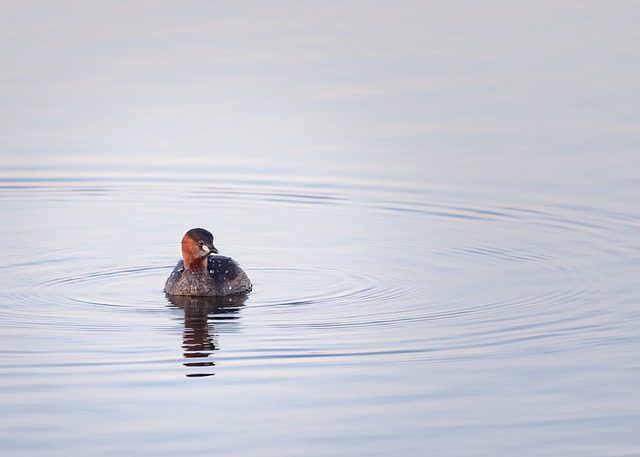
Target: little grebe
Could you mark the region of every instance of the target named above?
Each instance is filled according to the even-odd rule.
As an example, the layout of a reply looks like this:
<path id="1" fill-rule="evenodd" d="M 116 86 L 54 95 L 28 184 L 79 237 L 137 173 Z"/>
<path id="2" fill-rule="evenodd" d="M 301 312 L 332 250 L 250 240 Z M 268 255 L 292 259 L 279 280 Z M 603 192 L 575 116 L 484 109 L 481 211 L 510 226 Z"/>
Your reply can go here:
<path id="1" fill-rule="evenodd" d="M 195 228 L 188 231 L 182 239 L 182 250 L 183 260 L 180 260 L 166 281 L 164 291 L 170 295 L 211 296 L 220 296 L 248 292 L 253 288 L 247 275 L 233 259 L 218 254 L 218 250 L 213 246 L 213 235 L 207 230 L 200 228 Z"/>

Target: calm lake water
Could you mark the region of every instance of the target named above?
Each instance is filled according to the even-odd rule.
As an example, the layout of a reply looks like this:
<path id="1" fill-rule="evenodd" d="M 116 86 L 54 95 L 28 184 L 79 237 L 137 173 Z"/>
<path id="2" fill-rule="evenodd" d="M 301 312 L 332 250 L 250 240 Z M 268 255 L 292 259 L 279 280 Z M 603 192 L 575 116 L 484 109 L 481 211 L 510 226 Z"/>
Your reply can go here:
<path id="1" fill-rule="evenodd" d="M 5 2 L 0 7 L 0 218 L 0 454 L 15 456 L 211 456 L 415 456 L 640 456 L 640 133 L 640 9 L 637 2 L 447 2 L 347 2 L 135 2 L 128 4 Z M 179 239 L 192 226 L 212 230 L 221 253 L 236 258 L 254 282 L 254 291 L 243 300 L 169 299 L 161 289 L 180 255 Z"/>

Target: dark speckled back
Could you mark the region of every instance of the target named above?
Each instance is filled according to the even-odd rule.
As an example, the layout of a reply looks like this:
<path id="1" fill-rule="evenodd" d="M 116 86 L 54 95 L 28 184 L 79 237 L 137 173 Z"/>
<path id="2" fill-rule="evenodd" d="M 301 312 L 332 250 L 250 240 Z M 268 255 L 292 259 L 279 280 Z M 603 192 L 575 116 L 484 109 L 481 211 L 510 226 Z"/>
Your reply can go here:
<path id="1" fill-rule="evenodd" d="M 236 278 L 241 271 L 236 262 L 229 257 L 217 255 L 211 255 L 208 259 L 208 266 L 209 276 L 213 279 L 216 284 L 223 284 Z"/>

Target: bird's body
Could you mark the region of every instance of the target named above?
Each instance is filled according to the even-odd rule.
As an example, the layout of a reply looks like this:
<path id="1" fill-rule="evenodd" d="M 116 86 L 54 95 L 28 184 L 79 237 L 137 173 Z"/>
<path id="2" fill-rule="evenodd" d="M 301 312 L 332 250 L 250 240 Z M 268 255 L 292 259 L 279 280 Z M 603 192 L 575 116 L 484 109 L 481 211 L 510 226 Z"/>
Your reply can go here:
<path id="1" fill-rule="evenodd" d="M 183 260 L 180 260 L 166 281 L 164 291 L 170 295 L 211 296 L 220 296 L 250 292 L 252 286 L 251 281 L 239 265 L 232 258 L 216 254 L 219 252 L 213 245 L 213 234 L 203 229 L 197 228 L 187 231 L 182 240 L 182 248 Z"/>

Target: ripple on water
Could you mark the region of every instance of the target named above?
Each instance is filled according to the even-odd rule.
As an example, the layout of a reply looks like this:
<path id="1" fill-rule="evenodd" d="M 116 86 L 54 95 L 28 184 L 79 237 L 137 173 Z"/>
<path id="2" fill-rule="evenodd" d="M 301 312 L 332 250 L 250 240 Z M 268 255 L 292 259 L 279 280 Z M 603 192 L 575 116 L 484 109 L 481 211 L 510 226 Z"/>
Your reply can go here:
<path id="1" fill-rule="evenodd" d="M 161 214 L 168 203 L 201 213 L 203 206 L 226 211 L 227 216 L 253 214 L 257 221 L 262 210 L 272 219 L 283 218 L 291 226 L 275 251 L 256 249 L 240 260 L 257 286 L 246 304 L 259 312 L 262 323 L 300 337 L 311 331 L 328 335 L 337 330 L 403 329 L 392 335 L 411 335 L 413 346 L 402 350 L 435 357 L 445 351 L 471 354 L 482 348 L 508 348 L 524 342 L 539 341 L 550 347 L 555 341 L 584 340 L 584 333 L 603 333 L 611 322 L 602 301 L 609 293 L 600 281 L 617 262 L 637 262 L 638 251 L 628 251 L 640 229 L 637 216 L 554 202 L 518 205 L 513 202 L 488 202 L 477 196 L 462 197 L 417 187 L 344 182 L 323 183 L 288 180 L 257 180 L 247 177 L 236 180 L 175 181 L 170 192 L 157 183 L 104 183 L 91 189 L 78 183 L 52 185 L 54 193 L 31 182 L 25 192 L 31 201 L 41 199 L 73 202 L 81 211 L 99 199 L 136 197 L 145 201 L 145 211 Z M 15 277 L 14 286 L 3 292 L 3 300 L 11 305 L 0 310 L 5 325 L 44 327 L 114 329 L 127 327 L 122 313 L 163 313 L 165 304 L 161 289 L 171 265 L 101 267 L 94 263 L 78 268 L 78 259 L 49 251 L 29 262 L 12 264 L 24 274 Z M 341 247 L 351 263 L 301 265 L 282 261 L 279 252 L 317 247 L 318 240 L 304 239 L 305 221 L 289 217 L 294 208 L 318 212 L 328 220 L 365 219 L 374 223 L 379 233 L 351 234 L 350 243 L 343 243 L 344 232 L 328 232 L 322 242 Z M 402 267 L 388 268 L 358 258 L 359 252 L 378 249 L 381 244 L 389 244 Z M 258 241 L 257 227 L 249 227 L 238 233 L 243 239 Z M 116 254 L 103 260 L 108 265 L 120 265 L 124 261 Z M 23 258 L 20 247 L 10 247 L 12 258 Z M 12 188 L 9 198 L 20 200 L 20 189 Z M 128 240 L 116 240 L 126 252 Z M 91 316 L 90 322 L 79 320 L 76 316 Z M 159 247 L 147 245 L 151 252 Z M 135 248 L 143 253 L 145 245 Z"/>
<path id="2" fill-rule="evenodd" d="M 154 313 L 158 311 L 157 297 L 150 296 L 140 289 L 140 285 L 148 282 L 150 278 L 163 274 L 166 267 L 138 267 L 103 269 L 92 271 L 91 267 L 81 273 L 57 266 L 40 272 L 36 275 L 26 275 L 16 280 L 13 288 L 3 293 L 3 300 L 11 305 L 0 308 L 0 314 L 4 323 L 15 328 L 32 328 L 85 331 L 116 331 L 127 327 L 125 315 L 132 312 Z"/>
<path id="3" fill-rule="evenodd" d="M 308 266 L 287 268 L 269 267 L 253 268 L 255 276 L 265 283 L 288 283 L 305 284 L 306 288 L 295 288 L 293 295 L 285 289 L 279 294 L 258 289 L 252 295 L 252 306 L 267 307 L 268 312 L 287 313 L 287 318 L 279 323 L 279 327 L 313 327 L 317 329 L 329 329 L 374 326 L 391 326 L 399 324 L 415 311 L 410 308 L 429 288 L 428 284 L 415 285 L 404 276 L 389 274 L 385 276 L 372 270 L 368 271 L 359 271 L 337 267 Z M 436 298 L 436 287 L 431 286 L 432 298 Z"/>
<path id="4" fill-rule="evenodd" d="M 609 268 L 617 262 L 629 262 L 629 234 L 638 233 L 638 218 L 618 214 L 613 220 L 608 212 L 600 212 L 596 207 L 573 213 L 562 205 L 515 206 L 489 204 L 475 201 L 473 208 L 454 202 L 378 202 L 368 197 L 356 200 L 356 205 L 383 211 L 409 213 L 406 223 L 421 223 L 433 233 L 432 227 L 458 230 L 461 243 L 439 245 L 431 240 L 414 238 L 394 241 L 399 256 L 414 257 L 419 253 L 428 257 L 426 264 L 432 266 L 444 260 L 455 267 L 448 276 L 429 277 L 429 270 L 413 275 L 397 275 L 368 264 L 365 270 L 314 267 L 294 268 L 279 272 L 265 267 L 265 272 L 275 276 L 279 273 L 288 280 L 315 285 L 324 293 L 264 298 L 258 293 L 255 298 L 261 305 L 273 308 L 293 308 L 299 310 L 280 323 L 278 327 L 323 330 L 365 328 L 422 327 L 424 345 L 416 357 L 447 352 L 469 355 L 481 350 L 504 352 L 532 344 L 545 351 L 579 350 L 587 339 L 592 343 L 611 331 L 612 312 L 605 301 L 616 292 L 600 282 L 609 276 Z M 374 250 L 376 240 L 368 240 Z M 459 219 L 469 221 L 460 225 Z"/>

